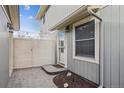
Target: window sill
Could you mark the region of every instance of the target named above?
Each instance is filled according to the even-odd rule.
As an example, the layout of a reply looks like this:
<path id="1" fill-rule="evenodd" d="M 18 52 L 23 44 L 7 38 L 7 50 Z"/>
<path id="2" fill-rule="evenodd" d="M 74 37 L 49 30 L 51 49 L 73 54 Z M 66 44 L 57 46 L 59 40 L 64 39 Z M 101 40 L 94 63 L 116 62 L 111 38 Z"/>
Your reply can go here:
<path id="1" fill-rule="evenodd" d="M 94 63 L 98 64 L 100 63 L 96 60 L 95 59 L 95 58 L 82 57 L 76 56 L 72 58 L 75 59 L 88 62 L 90 63 Z"/>

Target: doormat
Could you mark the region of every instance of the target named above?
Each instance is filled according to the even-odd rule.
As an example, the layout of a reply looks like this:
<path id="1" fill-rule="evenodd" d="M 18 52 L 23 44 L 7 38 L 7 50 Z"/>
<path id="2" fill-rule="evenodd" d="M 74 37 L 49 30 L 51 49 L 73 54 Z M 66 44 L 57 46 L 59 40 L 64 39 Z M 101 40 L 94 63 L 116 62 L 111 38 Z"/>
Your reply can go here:
<path id="1" fill-rule="evenodd" d="M 66 71 L 61 73 L 60 74 L 53 78 L 53 81 L 57 87 L 62 88 L 97 88 L 98 86 L 98 85 L 80 76 L 70 71 Z"/>
<path id="2" fill-rule="evenodd" d="M 67 70 L 67 68 L 64 68 L 64 67 L 53 64 L 48 64 L 50 65 L 45 65 L 40 67 L 47 73 L 53 75 L 63 72 Z"/>
<path id="3" fill-rule="evenodd" d="M 54 64 L 53 66 L 57 68 L 64 68 L 64 67 L 58 64 Z"/>

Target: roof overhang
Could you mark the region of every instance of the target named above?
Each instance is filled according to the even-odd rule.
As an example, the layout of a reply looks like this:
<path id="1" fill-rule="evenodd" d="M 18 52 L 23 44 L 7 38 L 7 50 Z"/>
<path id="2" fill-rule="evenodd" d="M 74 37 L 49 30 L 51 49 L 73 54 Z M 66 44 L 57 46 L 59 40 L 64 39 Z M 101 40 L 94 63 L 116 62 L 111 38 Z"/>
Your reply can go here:
<path id="1" fill-rule="evenodd" d="M 89 11 L 88 10 L 89 8 L 93 10 L 95 12 L 99 11 L 97 10 L 99 9 L 103 7 L 104 6 L 94 6 L 96 5 L 92 6 L 88 5 L 84 5 L 82 6 L 78 9 L 66 17 L 55 25 L 53 26 L 49 29 L 50 31 L 59 30 L 74 23 L 75 22 L 84 18 L 90 15 Z"/>
<path id="2" fill-rule="evenodd" d="M 40 7 L 40 8 L 36 16 L 36 19 L 39 20 L 45 15 L 45 13 L 47 10 L 49 6 L 50 5 L 43 5 L 41 6 Z"/>
<path id="3" fill-rule="evenodd" d="M 5 5 L 3 6 L 6 12 L 8 17 L 9 17 L 10 21 L 10 24 L 12 24 L 12 26 L 15 31 L 19 31 L 20 27 L 20 18 L 19 13 L 20 15 L 19 10 L 19 6 L 17 5 Z"/>
<path id="4" fill-rule="evenodd" d="M 20 15 L 19 10 L 19 6 L 17 5 L 9 5 L 10 17 L 10 18 L 12 22 L 12 28 L 13 26 L 14 30 L 19 31 L 20 27 L 20 17 L 19 13 Z"/>

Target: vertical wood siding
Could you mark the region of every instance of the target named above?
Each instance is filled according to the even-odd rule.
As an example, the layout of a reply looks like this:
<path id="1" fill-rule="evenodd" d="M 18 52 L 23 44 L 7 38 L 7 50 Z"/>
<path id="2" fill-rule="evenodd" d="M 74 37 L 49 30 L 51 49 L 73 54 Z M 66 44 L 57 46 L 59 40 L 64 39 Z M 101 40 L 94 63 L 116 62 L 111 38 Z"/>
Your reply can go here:
<path id="1" fill-rule="evenodd" d="M 101 30 L 103 34 L 102 35 L 104 39 L 103 40 L 104 44 L 103 42 L 104 47 L 103 51 L 104 57 L 103 55 L 104 63 L 104 87 L 124 87 L 124 72 L 123 74 L 124 68 L 124 29 L 123 31 L 124 27 L 124 14 L 123 12 L 124 6 L 109 6 L 107 7 L 102 10 L 101 9 L 100 15 L 103 20 L 101 27 Z"/>
<path id="2" fill-rule="evenodd" d="M 111 27 L 111 44 L 110 42 L 111 46 L 111 87 L 119 87 L 119 6 L 112 6 L 112 10 L 111 13 L 112 15 L 111 20 L 112 18 Z"/>
<path id="3" fill-rule="evenodd" d="M 103 20 L 101 24 L 101 37 L 100 42 L 103 42 L 102 47 L 100 47 L 100 51 L 103 46 L 103 49 L 100 54 L 102 54 L 100 58 L 101 58 L 104 63 L 104 87 L 124 87 L 124 16 L 123 9 L 124 11 L 124 6 L 107 6 L 107 7 L 100 11 L 100 16 L 102 19 Z M 68 68 L 74 72 L 98 84 L 99 82 L 99 65 L 83 61 L 79 60 L 73 59 L 73 53 L 72 49 L 73 45 L 73 35 L 72 31 L 68 31 L 70 32 L 66 32 L 67 44 L 67 49 L 68 53 L 67 56 Z"/>
<path id="4" fill-rule="evenodd" d="M 124 88 L 124 6 L 120 6 L 120 87 Z"/>
<path id="5" fill-rule="evenodd" d="M 73 50 L 72 52 L 73 48 L 72 50 L 73 46 L 73 32 L 71 31 L 67 32 L 66 31 L 66 35 L 65 33 L 67 40 L 67 65 L 68 69 L 69 69 L 74 72 L 78 74 L 79 75 L 80 75 L 85 78 L 87 78 L 87 79 L 92 81 L 98 84 L 99 84 L 99 65 L 97 64 L 87 62 L 75 59 L 73 59 Z"/>
<path id="6" fill-rule="evenodd" d="M 104 54 L 104 59 L 103 57 L 104 61 L 104 86 L 109 87 L 110 87 L 110 68 L 111 70 L 110 65 L 110 54 L 111 56 L 110 51 L 111 47 L 110 49 L 110 42 L 111 44 L 110 40 L 111 28 L 110 29 L 111 25 L 110 22 L 111 24 L 111 12 L 110 14 L 111 7 L 107 7 L 107 8 L 102 10 L 101 13 L 101 17 L 103 21 L 102 22 L 101 28 L 103 28 L 100 30 L 104 32 L 103 36 L 104 42 L 104 47 L 103 45 L 104 49 L 103 51 L 107 54 Z"/>

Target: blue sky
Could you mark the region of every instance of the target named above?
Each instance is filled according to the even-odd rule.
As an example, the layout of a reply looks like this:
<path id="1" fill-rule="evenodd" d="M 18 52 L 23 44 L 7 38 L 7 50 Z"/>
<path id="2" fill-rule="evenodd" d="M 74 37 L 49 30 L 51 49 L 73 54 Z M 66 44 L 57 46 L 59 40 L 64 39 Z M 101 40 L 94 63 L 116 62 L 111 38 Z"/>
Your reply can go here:
<path id="1" fill-rule="evenodd" d="M 36 20 L 35 17 L 38 11 L 40 6 L 38 5 L 20 5 L 20 31 L 31 32 L 39 32 L 40 30 L 41 24 L 40 26 L 40 21 Z"/>

